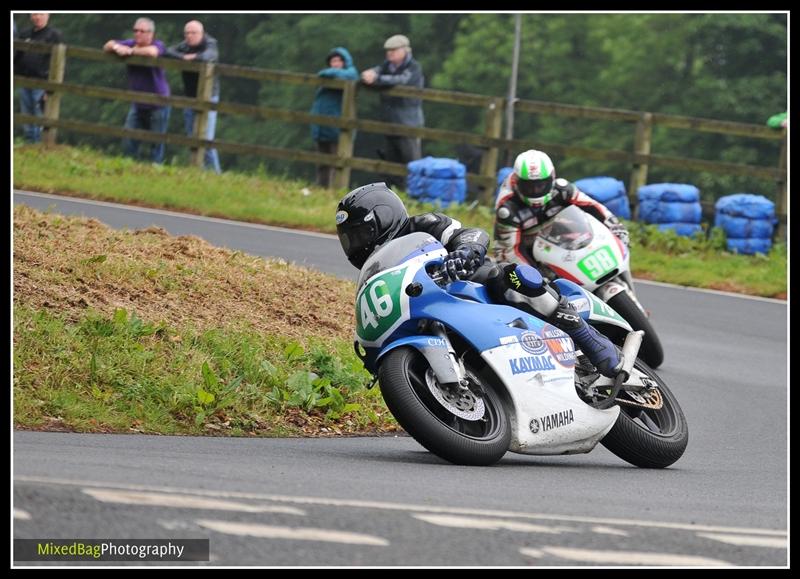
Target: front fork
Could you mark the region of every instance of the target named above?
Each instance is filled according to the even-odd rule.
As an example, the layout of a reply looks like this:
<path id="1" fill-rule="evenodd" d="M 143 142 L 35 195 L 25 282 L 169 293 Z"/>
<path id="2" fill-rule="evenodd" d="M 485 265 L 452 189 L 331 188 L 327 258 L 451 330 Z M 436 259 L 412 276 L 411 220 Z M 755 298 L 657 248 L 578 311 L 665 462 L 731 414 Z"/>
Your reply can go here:
<path id="1" fill-rule="evenodd" d="M 446 346 L 450 362 L 457 376 L 458 380 L 457 384 L 460 390 L 468 390 L 469 381 L 466 378 L 466 372 L 463 363 L 456 355 L 456 353 L 447 335 L 446 329 L 443 324 L 437 321 L 430 321 L 426 324 L 429 331 L 442 340 Z"/>

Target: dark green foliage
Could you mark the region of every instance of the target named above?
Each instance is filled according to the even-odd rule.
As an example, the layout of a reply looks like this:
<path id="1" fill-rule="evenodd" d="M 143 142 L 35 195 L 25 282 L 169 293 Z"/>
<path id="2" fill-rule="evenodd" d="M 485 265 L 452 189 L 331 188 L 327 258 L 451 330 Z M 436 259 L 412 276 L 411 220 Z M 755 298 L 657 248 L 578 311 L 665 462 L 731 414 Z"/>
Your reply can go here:
<path id="1" fill-rule="evenodd" d="M 769 116 L 787 109 L 787 18 L 785 13 L 641 14 L 585 14 L 524 13 L 517 98 L 763 124 Z M 414 55 L 423 65 L 428 87 L 507 97 L 514 33 L 513 14 L 352 13 L 348 14 L 194 14 L 142 13 L 156 21 L 156 36 L 169 45 L 181 41 L 184 21 L 196 17 L 219 42 L 221 63 L 316 74 L 330 48 L 341 45 L 351 50 L 358 71 L 379 64 L 385 56 L 382 47 L 385 37 L 402 32 L 411 39 Z M 652 145 L 653 154 L 777 166 L 779 142 L 655 127 Z M 581 120 L 539 114 L 517 113 L 513 136 L 551 143 L 632 151 L 633 129 L 631 124 Z M 312 146 L 308 126 L 222 115 L 216 132 L 219 139 L 309 150 Z M 66 43 L 99 48 L 111 37 L 128 37 L 137 14 L 85 14 L 55 13 L 50 24 L 62 30 Z M 313 87 L 260 83 L 244 79 L 224 78 L 221 87 L 222 100 L 304 111 L 311 107 Z M 648 182 L 690 182 L 701 188 L 705 200 L 736 192 L 750 192 L 774 198 L 776 186 L 757 179 L 651 167 Z M 122 126 L 127 106 L 122 103 L 66 95 L 61 103 L 62 117 Z M 477 108 L 426 102 L 424 106 L 427 127 L 481 132 L 485 115 Z M 222 153 L 224 168 L 255 171 L 260 167 L 273 174 L 312 179 L 313 165 Z M 67 82 L 125 87 L 125 68 L 87 61 L 67 66 Z M 554 157 L 560 175 L 572 179 L 607 174 L 627 181 L 629 167 L 616 163 Z M 356 139 L 355 155 L 374 159 L 383 144 L 382 136 L 361 132 Z M 67 144 L 83 143 L 117 152 L 119 140 L 65 132 L 61 138 Z M 361 89 L 358 98 L 358 117 L 377 119 L 377 94 Z M 423 154 L 457 157 L 456 145 L 430 141 L 423 143 Z M 166 158 L 185 164 L 189 152 L 170 146 Z M 170 132 L 183 132 L 182 110 L 172 112 Z M 168 73 L 174 94 L 183 93 L 179 73 Z M 15 15 L 18 30 L 29 27 L 28 14 Z M 377 176 L 353 172 L 353 185 Z"/>

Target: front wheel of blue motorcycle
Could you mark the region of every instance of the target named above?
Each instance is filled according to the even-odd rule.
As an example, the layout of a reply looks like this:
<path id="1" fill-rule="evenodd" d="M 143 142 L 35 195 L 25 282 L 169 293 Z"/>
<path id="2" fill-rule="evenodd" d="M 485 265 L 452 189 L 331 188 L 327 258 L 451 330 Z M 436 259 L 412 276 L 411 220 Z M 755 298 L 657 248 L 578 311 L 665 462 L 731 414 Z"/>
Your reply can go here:
<path id="1" fill-rule="evenodd" d="M 503 401 L 493 389 L 479 379 L 477 373 L 467 368 L 466 377 L 469 382 L 468 389 L 450 388 L 439 383 L 424 356 L 414 348 L 399 348 L 386 355 L 379 368 L 379 384 L 384 399 L 389 409 L 400 424 L 414 439 L 431 452 L 456 465 L 489 466 L 499 461 L 508 449 L 511 436 L 511 427 Z"/>

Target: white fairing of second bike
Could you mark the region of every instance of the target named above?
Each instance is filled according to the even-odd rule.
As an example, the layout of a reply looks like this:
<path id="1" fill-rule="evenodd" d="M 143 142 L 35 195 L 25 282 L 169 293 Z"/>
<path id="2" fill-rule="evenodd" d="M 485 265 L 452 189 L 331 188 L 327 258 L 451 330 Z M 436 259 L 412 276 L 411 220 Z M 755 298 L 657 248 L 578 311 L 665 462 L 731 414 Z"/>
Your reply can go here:
<path id="1" fill-rule="evenodd" d="M 533 259 L 538 263 L 549 267 L 558 274 L 577 283 L 591 292 L 602 286 L 596 281 L 606 277 L 606 272 L 617 269 L 618 275 L 630 269 L 630 253 L 613 233 L 604 225 L 591 215 L 574 206 L 570 206 L 559 213 L 554 219 L 574 217 L 574 223 L 578 223 L 581 230 L 580 234 L 590 241 L 579 249 L 567 249 L 547 239 L 545 235 L 539 234 L 533 244 L 532 251 Z"/>
<path id="2" fill-rule="evenodd" d="M 614 425 L 619 413 L 619 407 L 615 406 L 605 410 L 599 410 L 589 406 L 579 399 L 576 392 L 574 369 L 569 366 L 563 366 L 553 358 L 555 369 L 520 372 L 519 360 L 532 357 L 517 340 L 485 351 L 480 354 L 501 379 L 512 402 L 509 416 L 512 426 L 512 436 L 509 450 L 518 453 L 544 455 L 585 453 L 591 451 Z M 571 344 L 571 339 L 563 342 Z"/>

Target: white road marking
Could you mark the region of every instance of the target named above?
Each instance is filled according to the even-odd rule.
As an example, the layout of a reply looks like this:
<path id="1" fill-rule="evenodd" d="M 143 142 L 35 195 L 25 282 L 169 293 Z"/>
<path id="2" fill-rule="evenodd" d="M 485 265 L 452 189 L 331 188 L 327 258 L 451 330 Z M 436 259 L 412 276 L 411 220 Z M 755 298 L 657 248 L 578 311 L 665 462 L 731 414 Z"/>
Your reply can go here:
<path id="1" fill-rule="evenodd" d="M 383 538 L 362 534 L 329 529 L 302 527 L 290 527 L 201 519 L 194 522 L 205 528 L 222 533 L 243 536 L 250 536 L 262 538 L 271 538 L 295 540 L 328 542 L 380 546 L 388 546 L 389 542 Z"/>
<path id="2" fill-rule="evenodd" d="M 217 510 L 256 513 L 268 512 L 301 515 L 305 515 L 305 511 L 292 507 L 261 505 L 256 505 L 224 500 L 204 498 L 182 494 L 170 494 L 146 492 L 124 491 L 109 489 L 83 489 L 83 492 L 102 502 L 179 508 Z"/>
<path id="3" fill-rule="evenodd" d="M 447 515 L 437 515 L 415 514 L 413 517 L 432 524 L 440 526 L 475 529 L 490 530 L 508 530 L 521 532 L 555 534 L 560 534 L 564 532 L 580 532 L 578 529 L 560 526 L 547 526 L 528 523 L 490 518 L 490 519 Z"/>
<path id="4" fill-rule="evenodd" d="M 20 509 L 15 508 L 14 507 L 13 512 L 14 519 L 23 520 L 31 520 L 31 516 L 27 511 Z"/>
<path id="5" fill-rule="evenodd" d="M 787 539 L 776 537 L 751 536 L 743 535 L 732 535 L 708 533 L 697 533 L 697 536 L 707 538 L 725 543 L 736 545 L 764 547 L 773 548 L 786 549 L 788 545 Z"/>
<path id="6" fill-rule="evenodd" d="M 598 534 L 603 534 L 623 536 L 631 536 L 628 532 L 610 527 L 606 526 L 598 525 L 592 527 L 591 531 Z"/>
<path id="7" fill-rule="evenodd" d="M 181 530 L 196 529 L 196 525 L 190 522 L 183 520 L 162 520 L 157 520 L 157 524 L 166 529 L 172 531 Z"/>
<path id="8" fill-rule="evenodd" d="M 787 531 L 781 530 L 665 522 L 643 520 L 559 515 L 513 511 L 491 510 L 396 503 L 316 497 L 305 497 L 233 491 L 202 490 L 107 482 L 102 482 L 34 476 L 16 475 L 14 482 L 24 482 L 85 487 L 113 488 L 149 492 L 176 493 L 190 495 L 245 499 L 315 505 L 431 513 L 440 513 L 488 517 L 561 521 L 612 526 L 628 526 L 729 534 L 741 534 L 786 537 Z"/>
<path id="9" fill-rule="evenodd" d="M 539 558 L 545 555 L 551 555 L 559 558 L 587 563 L 594 563 L 604 565 L 635 565 L 658 566 L 731 566 L 731 563 L 716 559 L 689 555 L 649 552 L 621 551 L 596 550 L 560 547 L 541 547 L 537 549 L 521 548 L 520 552 L 524 555 Z"/>

